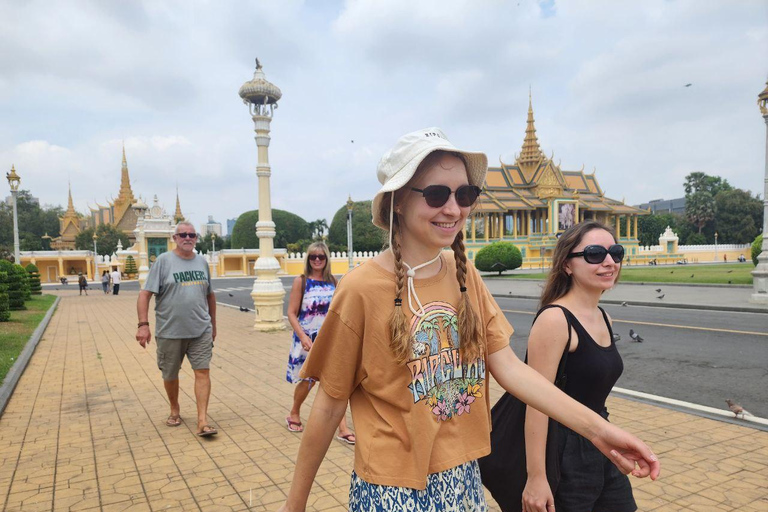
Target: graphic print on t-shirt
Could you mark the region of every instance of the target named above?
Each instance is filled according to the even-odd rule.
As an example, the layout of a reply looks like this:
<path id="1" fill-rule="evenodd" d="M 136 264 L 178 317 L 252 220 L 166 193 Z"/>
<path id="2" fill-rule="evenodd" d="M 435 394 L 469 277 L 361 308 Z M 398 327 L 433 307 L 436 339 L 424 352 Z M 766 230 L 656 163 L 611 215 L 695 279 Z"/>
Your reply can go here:
<path id="1" fill-rule="evenodd" d="M 414 403 L 423 402 L 435 416 L 436 421 L 445 421 L 461 415 L 470 413 L 471 404 L 482 395 L 483 379 L 485 375 L 485 364 L 483 358 L 465 365 L 460 357 L 459 350 L 458 315 L 452 304 L 442 302 L 431 302 L 424 306 L 424 317 L 413 316 L 410 328 L 412 340 L 412 359 L 406 363 L 411 373 L 411 382 L 408 387 L 412 393 Z"/>

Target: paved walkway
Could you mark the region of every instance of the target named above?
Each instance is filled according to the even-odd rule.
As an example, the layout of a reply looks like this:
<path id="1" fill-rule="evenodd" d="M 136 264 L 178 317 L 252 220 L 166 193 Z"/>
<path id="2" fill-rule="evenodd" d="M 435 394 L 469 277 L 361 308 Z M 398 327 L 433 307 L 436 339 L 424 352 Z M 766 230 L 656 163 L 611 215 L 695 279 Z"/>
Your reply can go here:
<path id="1" fill-rule="evenodd" d="M 145 351 L 134 341 L 136 292 L 106 297 L 100 294 L 78 297 L 76 291 L 59 291 L 64 297 L 0 421 L 0 511 L 94 510 L 175 511 L 269 511 L 276 510 L 289 486 L 301 435 L 286 431 L 284 421 L 293 388 L 283 380 L 290 334 L 264 334 L 252 332 L 252 313 L 219 307 L 219 333 L 211 372 L 213 385 L 210 413 L 221 434 L 204 440 L 194 436 L 193 377 L 186 363 L 181 376 L 182 427 L 166 428 L 167 402 L 155 361 L 154 343 Z M 768 433 L 612 397 L 609 401 L 613 421 L 639 434 L 662 457 L 663 473 L 660 481 L 632 480 L 641 511 L 764 511 L 768 509 Z M 334 441 L 320 470 L 308 510 L 344 511 L 354 449 Z M 493 399 L 500 395 L 499 387 L 493 384 Z"/>

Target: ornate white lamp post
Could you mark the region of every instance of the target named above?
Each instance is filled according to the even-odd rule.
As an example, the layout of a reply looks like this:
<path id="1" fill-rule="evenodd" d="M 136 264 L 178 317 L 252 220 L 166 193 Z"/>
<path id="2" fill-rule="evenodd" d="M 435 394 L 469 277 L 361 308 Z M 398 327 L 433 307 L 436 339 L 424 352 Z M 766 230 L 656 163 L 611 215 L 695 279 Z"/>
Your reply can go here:
<path id="1" fill-rule="evenodd" d="M 213 277 L 217 277 L 217 264 L 215 247 L 215 243 L 216 237 L 215 233 L 211 233 L 212 246 L 211 257 L 213 264 Z"/>
<path id="2" fill-rule="evenodd" d="M 132 206 L 137 216 L 137 223 L 134 232 L 136 239 L 139 255 L 139 273 L 138 278 L 140 287 L 143 287 L 149 272 L 148 258 L 145 233 L 145 218 L 149 206 L 140 197 Z M 121 249 L 119 241 L 118 243 L 118 250 Z"/>
<path id="3" fill-rule="evenodd" d="M 346 204 L 347 210 L 347 241 L 348 265 L 350 271 L 354 267 L 353 247 L 353 239 L 352 220 L 354 204 L 352 200 L 350 195 Z"/>
<path id="4" fill-rule="evenodd" d="M 269 164 L 268 155 L 270 124 L 279 99 L 282 94 L 279 88 L 267 80 L 258 59 L 256 59 L 256 69 L 253 79 L 243 84 L 238 93 L 249 109 L 255 127 L 258 156 L 257 168 L 259 201 L 258 220 L 256 230 L 259 241 L 259 256 L 255 264 L 256 277 L 251 294 L 256 315 L 254 329 L 262 331 L 282 330 L 286 328 L 283 318 L 283 302 L 285 293 L 282 283 L 277 276 L 280 266 L 274 255 L 275 224 L 272 219 L 270 188 L 271 169 Z"/>
<path id="5" fill-rule="evenodd" d="M 716 263 L 718 260 L 718 234 L 716 231 L 714 234 L 715 243 L 714 260 Z"/>
<path id="6" fill-rule="evenodd" d="M 763 234 L 761 252 L 758 256 L 758 263 L 755 269 L 752 273 L 753 277 L 753 293 L 750 299 L 751 302 L 768 304 L 768 82 L 766 82 L 766 88 L 758 95 L 758 105 L 766 125 L 766 153 L 764 183 L 764 214 L 762 234 Z"/>
<path id="7" fill-rule="evenodd" d="M 20 258 L 20 250 L 18 226 L 17 205 L 17 197 L 20 181 L 20 177 L 16 172 L 13 164 L 10 172 L 6 173 L 6 176 L 10 186 L 12 196 L 13 210 L 13 224 L 14 246 L 14 263 L 19 264 L 21 263 Z"/>
<path id="8" fill-rule="evenodd" d="M 94 280 L 98 282 L 98 264 L 97 260 L 98 256 L 97 251 L 97 241 L 98 237 L 94 232 L 93 238 L 92 236 L 94 251 L 93 249 L 94 275 Z"/>

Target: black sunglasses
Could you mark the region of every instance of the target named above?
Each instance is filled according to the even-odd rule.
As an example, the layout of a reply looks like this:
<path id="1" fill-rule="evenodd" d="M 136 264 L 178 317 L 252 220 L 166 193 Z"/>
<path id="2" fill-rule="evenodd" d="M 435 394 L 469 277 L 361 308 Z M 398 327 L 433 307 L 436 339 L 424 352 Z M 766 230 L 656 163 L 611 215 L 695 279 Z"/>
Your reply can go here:
<path id="1" fill-rule="evenodd" d="M 456 202 L 461 207 L 469 207 L 473 205 L 479 196 L 481 191 L 479 187 L 472 185 L 464 185 L 459 187 L 455 192 L 445 185 L 430 185 L 423 189 L 411 187 L 411 190 L 421 193 L 430 207 L 437 208 L 444 206 L 452 193 L 455 193 Z"/>
<path id="2" fill-rule="evenodd" d="M 193 233 L 179 232 L 181 233 L 176 233 L 177 236 L 181 238 L 190 238 L 194 239 L 197 238 L 197 233 Z"/>
<path id="3" fill-rule="evenodd" d="M 326 260 L 326 256 L 323 254 L 311 254 L 307 257 L 311 261 L 319 260 L 320 261 L 324 261 Z"/>
<path id="4" fill-rule="evenodd" d="M 567 258 L 579 257 L 583 256 L 586 262 L 592 264 L 601 264 L 605 259 L 606 255 L 610 254 L 615 263 L 620 263 L 623 259 L 625 254 L 625 250 L 623 246 L 618 244 L 613 244 L 607 250 L 604 246 L 598 245 L 589 245 L 585 247 L 583 251 L 579 252 L 570 253 Z"/>

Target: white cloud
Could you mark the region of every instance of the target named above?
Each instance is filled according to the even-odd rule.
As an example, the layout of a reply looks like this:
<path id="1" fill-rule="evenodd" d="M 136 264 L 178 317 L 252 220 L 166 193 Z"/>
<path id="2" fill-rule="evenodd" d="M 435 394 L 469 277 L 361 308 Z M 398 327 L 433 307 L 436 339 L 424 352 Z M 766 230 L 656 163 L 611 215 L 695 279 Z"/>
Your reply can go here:
<path id="1" fill-rule="evenodd" d="M 400 134 L 425 126 L 441 126 L 457 144 L 487 152 L 494 164 L 502 154 L 507 162 L 522 144 L 530 85 L 540 144 L 568 169 L 597 168 L 597 177 L 610 194 L 633 203 L 682 195 L 682 177 L 693 169 L 727 177 L 735 186 L 762 191 L 764 128 L 754 102 L 766 79 L 765 56 L 768 52 L 767 5 L 759 2 L 650 1 L 637 3 L 589 0 L 554 2 L 365 0 L 341 2 L 216 2 L 171 0 L 134 2 L 46 2 L 0 2 L 0 166 L 17 165 L 24 186 L 46 203 L 65 203 L 67 181 L 71 179 L 77 208 L 85 209 L 88 202 L 103 202 L 119 190 L 121 147 L 125 144 L 134 190 L 149 200 L 155 194 L 172 210 L 177 183 L 183 209 L 198 224 L 212 214 L 219 222 L 257 206 L 256 152 L 252 121 L 236 92 L 252 76 L 254 57 L 259 56 L 269 79 L 282 89 L 283 97 L 272 124 L 271 153 L 273 206 L 295 212 L 309 219 L 330 218 L 351 193 L 354 199 L 370 198 L 379 187 L 374 171 L 379 158 Z"/>

